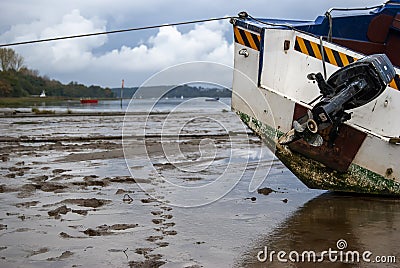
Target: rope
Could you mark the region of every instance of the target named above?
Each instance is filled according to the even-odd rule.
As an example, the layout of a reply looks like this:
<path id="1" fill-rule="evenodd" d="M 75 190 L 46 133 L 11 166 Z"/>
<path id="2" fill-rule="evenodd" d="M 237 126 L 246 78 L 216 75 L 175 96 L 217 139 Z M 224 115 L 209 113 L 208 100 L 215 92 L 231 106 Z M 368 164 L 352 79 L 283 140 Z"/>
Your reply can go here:
<path id="1" fill-rule="evenodd" d="M 247 16 L 253 20 L 265 25 L 279 27 L 286 27 L 290 29 L 295 30 L 295 27 L 291 26 L 293 25 L 285 24 L 274 23 L 263 21 L 261 20 L 253 17 L 253 16 L 246 14 Z"/>
<path id="2" fill-rule="evenodd" d="M 22 45 L 29 44 L 46 42 L 64 40 L 69 39 L 86 37 L 102 35 L 119 33 L 159 28 L 171 26 L 175 26 L 191 24 L 199 23 L 203 22 L 216 21 L 234 18 L 230 16 L 224 16 L 226 17 L 213 18 L 181 22 L 164 24 L 148 26 L 132 28 L 101 32 L 92 33 L 76 35 L 58 37 L 42 39 L 25 41 L 17 42 L 12 43 L 0 44 L 0 48 L 2 47 Z M 286 28 L 294 29 L 294 27 L 287 24 L 271 23 L 260 20 L 253 17 L 244 12 L 243 13 L 244 17 L 248 16 L 255 21 L 266 25 L 273 26 L 288 27 Z M 333 11 L 339 11 L 362 10 L 367 10 L 375 8 L 382 7 L 383 5 L 378 6 L 362 8 L 350 8 L 346 9 L 342 8 L 332 8 L 326 12 L 326 15 L 330 14 Z"/>
<path id="3" fill-rule="evenodd" d="M 192 24 L 204 22 L 224 20 L 233 18 L 229 16 L 230 17 L 225 17 L 213 18 L 197 20 L 180 22 L 164 24 L 148 26 L 132 28 L 124 29 L 109 31 L 92 33 L 76 35 L 58 37 L 35 40 L 32 40 L 12 43 L 0 44 L 0 47 L 14 46 L 21 45 L 29 44 L 46 42 L 64 40 L 69 39 L 86 37 L 102 35 L 120 33 L 133 31 L 137 31 L 151 29 L 173 26 Z"/>
<path id="4" fill-rule="evenodd" d="M 325 14 L 328 19 L 329 25 L 328 38 L 328 42 L 332 42 L 332 35 L 333 29 L 332 31 L 333 25 L 332 20 L 332 16 L 330 12 L 326 12 L 326 14 Z"/>
<path id="5" fill-rule="evenodd" d="M 321 35 L 319 39 L 320 41 L 320 48 L 321 52 L 322 60 L 324 75 L 324 79 L 327 80 L 327 79 L 326 62 L 324 49 L 322 36 Z"/>

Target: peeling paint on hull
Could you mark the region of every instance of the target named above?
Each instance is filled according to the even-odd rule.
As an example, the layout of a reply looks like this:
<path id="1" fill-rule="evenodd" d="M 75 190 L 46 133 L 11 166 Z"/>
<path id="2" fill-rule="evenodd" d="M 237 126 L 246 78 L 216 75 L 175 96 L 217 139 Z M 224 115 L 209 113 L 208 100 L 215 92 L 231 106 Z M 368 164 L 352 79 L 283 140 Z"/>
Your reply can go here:
<path id="1" fill-rule="evenodd" d="M 288 169 L 306 185 L 310 188 L 344 192 L 349 192 L 371 194 L 394 196 L 400 196 L 400 184 L 367 169 L 357 165 L 351 164 L 347 172 L 339 172 L 325 166 L 317 161 L 308 158 L 298 153 L 291 151 L 285 147 L 277 146 L 275 140 L 284 134 L 278 130 L 271 127 L 246 114 L 236 111 L 242 121 L 267 143 L 268 146 Z"/>

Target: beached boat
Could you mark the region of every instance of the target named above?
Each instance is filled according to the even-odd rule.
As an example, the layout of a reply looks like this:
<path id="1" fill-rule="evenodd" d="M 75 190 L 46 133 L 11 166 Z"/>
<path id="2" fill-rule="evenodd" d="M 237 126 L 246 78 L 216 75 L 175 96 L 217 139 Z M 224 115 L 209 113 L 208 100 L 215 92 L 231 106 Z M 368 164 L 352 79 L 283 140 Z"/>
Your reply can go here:
<path id="1" fill-rule="evenodd" d="M 83 104 L 97 104 L 98 102 L 98 100 L 96 99 L 80 99 L 80 103 Z"/>
<path id="2" fill-rule="evenodd" d="M 238 18 L 232 18 L 235 42 L 234 75 L 232 93 L 232 109 L 237 112 L 243 121 L 269 144 L 278 158 L 304 183 L 311 188 L 351 192 L 400 196 L 400 121 L 397 117 L 400 113 L 400 9 L 400 0 L 393 0 L 376 7 L 356 9 L 331 9 L 314 21 L 302 21 L 253 18 L 245 12 L 241 12 Z"/>

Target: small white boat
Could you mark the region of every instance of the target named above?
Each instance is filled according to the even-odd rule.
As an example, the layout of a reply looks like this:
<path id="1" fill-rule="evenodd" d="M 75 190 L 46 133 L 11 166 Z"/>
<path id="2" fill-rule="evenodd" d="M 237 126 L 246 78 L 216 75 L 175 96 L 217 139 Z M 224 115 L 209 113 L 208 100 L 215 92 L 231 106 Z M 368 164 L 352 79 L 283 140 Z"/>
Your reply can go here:
<path id="1" fill-rule="evenodd" d="M 219 101 L 219 97 L 215 97 L 213 98 L 206 98 L 205 101 Z"/>
<path id="2" fill-rule="evenodd" d="M 45 98 L 46 97 L 45 90 L 43 90 L 39 96 L 41 98 Z"/>

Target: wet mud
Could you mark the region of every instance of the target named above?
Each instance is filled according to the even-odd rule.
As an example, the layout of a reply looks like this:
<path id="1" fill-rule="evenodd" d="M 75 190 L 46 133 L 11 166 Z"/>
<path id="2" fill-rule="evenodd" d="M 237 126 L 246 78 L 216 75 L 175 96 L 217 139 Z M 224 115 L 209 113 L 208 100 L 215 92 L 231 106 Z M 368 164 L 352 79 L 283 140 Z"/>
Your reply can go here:
<path id="1" fill-rule="evenodd" d="M 234 137 L 210 121 L 200 120 L 183 129 L 180 138 L 170 134 L 163 137 L 159 132 L 167 114 L 157 114 L 150 117 L 149 136 L 144 139 L 142 130 L 132 127 L 143 120 L 143 114 L 132 115 L 128 150 L 124 150 L 121 135 L 124 116 L 61 116 L 26 118 L 0 118 L 1 133 L 0 144 L 0 267 L 236 267 L 264 267 L 265 263 L 257 263 L 256 254 L 266 244 L 276 247 L 300 249 L 304 244 L 320 248 L 331 244 L 343 236 L 355 247 L 369 248 L 377 237 L 356 240 L 371 232 L 377 234 L 379 222 L 373 220 L 375 214 L 393 225 L 385 224 L 383 231 L 394 247 L 398 242 L 393 235 L 398 221 L 398 204 L 388 200 L 380 205 L 363 206 L 353 202 L 357 197 L 348 197 L 344 203 L 340 195 L 328 202 L 323 198 L 317 198 L 324 192 L 306 188 L 270 154 L 262 158 L 256 158 L 259 148 L 264 146 L 258 138 L 243 130 L 234 114 L 223 112 L 212 115 L 235 131 Z M 169 196 L 174 189 L 169 182 L 186 187 L 208 185 L 230 162 L 229 171 L 242 176 L 227 193 L 208 204 L 191 208 L 175 206 L 176 201 Z M 266 178 L 254 192 L 248 189 L 256 166 L 266 167 Z M 182 154 L 168 158 L 164 152 L 178 144 Z M 254 162 L 244 162 L 242 150 L 254 150 Z M 186 121 L 199 114 L 184 114 L 174 121 Z M 376 250 L 396 253 L 382 242 Z M 132 152 L 132 164 L 124 158 L 124 153 Z M 208 156 L 210 143 L 216 151 L 215 155 Z M 288 236 L 294 237 L 293 245 L 288 243 Z M 170 181 L 157 179 L 159 174 Z M 346 216 L 342 219 L 338 211 L 343 211 Z M 368 228 L 356 228 L 364 223 Z M 314 233 L 321 228 L 327 231 Z M 376 201 L 366 200 L 370 205 Z M 319 244 L 324 239 L 329 243 Z M 32 121 L 36 124 L 23 123 Z M 246 171 L 241 169 L 246 164 Z M 201 151 L 203 145 L 207 150 Z"/>

